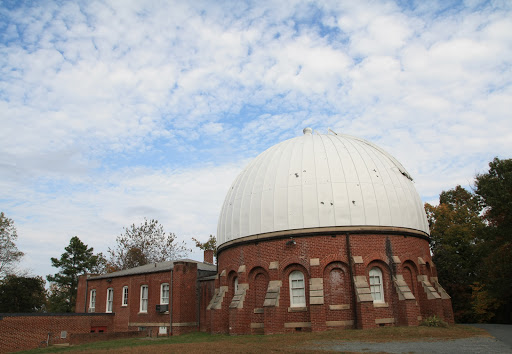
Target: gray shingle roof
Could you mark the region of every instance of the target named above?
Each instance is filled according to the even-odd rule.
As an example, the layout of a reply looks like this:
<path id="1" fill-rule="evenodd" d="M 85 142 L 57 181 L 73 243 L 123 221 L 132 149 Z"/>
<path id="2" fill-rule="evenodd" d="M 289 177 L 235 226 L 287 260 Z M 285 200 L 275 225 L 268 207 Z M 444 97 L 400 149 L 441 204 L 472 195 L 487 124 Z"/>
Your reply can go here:
<path id="1" fill-rule="evenodd" d="M 179 259 L 181 260 L 168 261 L 153 263 L 137 267 L 132 268 L 110 273 L 99 275 L 89 277 L 90 280 L 99 279 L 119 277 L 140 274 L 146 274 L 166 271 L 173 270 L 175 262 L 185 262 L 196 263 L 198 270 L 211 271 L 217 271 L 217 265 L 197 261 L 189 259 Z"/>

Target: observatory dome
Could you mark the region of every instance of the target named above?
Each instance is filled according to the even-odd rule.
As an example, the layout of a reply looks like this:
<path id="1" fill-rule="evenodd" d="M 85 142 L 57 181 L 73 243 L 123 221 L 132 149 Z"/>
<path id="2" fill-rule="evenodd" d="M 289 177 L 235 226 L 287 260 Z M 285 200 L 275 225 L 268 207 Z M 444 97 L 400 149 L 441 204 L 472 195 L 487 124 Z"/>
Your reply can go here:
<path id="1" fill-rule="evenodd" d="M 342 134 L 314 134 L 310 128 L 306 128 L 302 136 L 283 141 L 261 153 L 240 173 L 229 189 L 220 214 L 217 233 L 218 245 L 237 243 L 239 241 L 301 233 L 319 233 L 323 231 L 364 230 L 403 229 L 428 235 L 429 231 L 423 204 L 407 171 L 394 157 L 372 143 L 356 137 Z"/>

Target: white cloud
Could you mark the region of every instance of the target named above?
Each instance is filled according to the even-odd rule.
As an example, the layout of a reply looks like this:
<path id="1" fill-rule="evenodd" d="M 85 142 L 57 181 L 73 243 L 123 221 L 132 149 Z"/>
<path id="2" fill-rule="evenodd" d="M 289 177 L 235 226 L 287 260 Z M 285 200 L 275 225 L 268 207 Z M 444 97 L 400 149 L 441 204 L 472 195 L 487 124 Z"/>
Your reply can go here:
<path id="1" fill-rule="evenodd" d="M 158 218 L 170 230 L 187 237 L 214 234 L 216 219 L 226 188 L 246 161 L 279 141 L 299 135 L 306 125 L 325 133 L 328 126 L 339 132 L 367 138 L 393 154 L 413 175 L 419 192 L 432 201 L 441 190 L 469 184 L 476 172 L 482 172 L 494 156 L 505 158 L 512 149 L 510 106 L 512 95 L 512 8 L 507 2 L 477 3 L 451 7 L 442 2 L 422 2 L 402 7 L 395 2 L 276 2 L 244 3 L 172 2 L 168 3 L 131 1 L 111 2 L 94 1 L 85 3 L 38 3 L 13 9 L 0 5 L 3 32 L 0 38 L 0 198 L 4 203 L 4 211 L 18 223 L 21 243 L 35 269 L 58 253 L 75 233 L 102 251 L 124 227 L 145 216 Z"/>

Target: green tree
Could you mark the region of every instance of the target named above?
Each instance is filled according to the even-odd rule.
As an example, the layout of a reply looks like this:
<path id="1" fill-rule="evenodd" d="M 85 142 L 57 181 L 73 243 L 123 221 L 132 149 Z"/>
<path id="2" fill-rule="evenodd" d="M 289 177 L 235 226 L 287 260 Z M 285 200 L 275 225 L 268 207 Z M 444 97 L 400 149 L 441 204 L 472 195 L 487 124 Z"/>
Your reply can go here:
<path id="1" fill-rule="evenodd" d="M 484 217 L 488 224 L 482 249 L 485 254 L 483 260 L 485 272 L 483 276 L 485 280 L 486 289 L 496 305 L 497 309 L 494 321 L 512 323 L 512 159 L 503 160 L 496 157 L 489 165 L 489 172 L 476 176 L 475 191 L 485 208 Z"/>
<path id="2" fill-rule="evenodd" d="M 151 263 L 166 261 L 185 257 L 190 250 L 185 246 L 184 242 L 178 244 L 175 234 L 165 232 L 163 226 L 156 220 L 152 219 L 149 221 L 144 217 L 144 222 L 138 226 L 134 224 L 127 228 L 124 228 L 125 232 L 116 238 L 116 247 L 108 249 L 109 258 L 108 263 L 108 267 L 110 271 L 122 270 L 139 266 Z"/>
<path id="3" fill-rule="evenodd" d="M 473 290 L 472 285 L 481 278 L 481 251 L 479 247 L 485 228 L 485 224 L 480 215 L 482 208 L 478 197 L 459 186 L 449 191 L 443 191 L 440 195 L 440 201 L 439 206 L 425 205 L 431 233 L 431 247 L 433 255 L 433 261 L 436 265 L 440 281 L 451 296 L 456 322 L 470 322 L 478 320 L 473 309 L 472 298 Z"/>
<path id="4" fill-rule="evenodd" d="M 54 283 L 59 290 L 60 294 L 56 296 L 52 293 L 50 297 L 50 301 L 59 301 L 59 303 L 50 302 L 49 307 L 62 309 L 58 312 L 74 312 L 79 275 L 89 273 L 98 273 L 105 262 L 102 254 L 93 255 L 93 247 L 89 248 L 76 235 L 70 239 L 69 245 L 65 247 L 65 251 L 59 259 L 51 257 L 52 266 L 61 270 L 58 273 L 46 276 L 48 281 Z"/>
<path id="5" fill-rule="evenodd" d="M 46 300 L 45 281 L 40 277 L 28 277 L 12 275 L 7 275 L 0 283 L 0 313 L 25 313 L 40 312 L 44 311 Z"/>
<path id="6" fill-rule="evenodd" d="M 18 237 L 17 232 L 12 219 L 7 218 L 3 212 L 0 212 L 0 279 L 14 272 L 16 265 L 23 256 L 23 252 L 19 251 L 15 243 Z"/>

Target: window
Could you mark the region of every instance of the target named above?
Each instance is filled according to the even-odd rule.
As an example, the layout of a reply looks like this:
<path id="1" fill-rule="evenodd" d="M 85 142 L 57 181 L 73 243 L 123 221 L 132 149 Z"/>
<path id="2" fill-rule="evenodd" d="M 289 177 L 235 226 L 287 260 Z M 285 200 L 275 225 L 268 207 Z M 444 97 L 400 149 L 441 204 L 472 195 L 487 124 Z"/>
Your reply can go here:
<path id="1" fill-rule="evenodd" d="M 123 288 L 122 299 L 122 306 L 127 306 L 128 304 L 128 286 L 124 286 Z"/>
<path id="2" fill-rule="evenodd" d="M 290 291 L 290 307 L 302 307 L 306 306 L 305 290 L 304 277 L 303 273 L 299 271 L 294 271 L 289 275 Z"/>
<path id="3" fill-rule="evenodd" d="M 142 285 L 141 288 L 140 307 L 140 312 L 147 312 L 148 306 L 148 286 L 146 285 Z"/>
<path id="4" fill-rule="evenodd" d="M 164 283 L 162 284 L 161 285 L 161 295 L 160 304 L 169 304 L 169 285 L 168 283 Z"/>
<path id="5" fill-rule="evenodd" d="M 106 308 L 106 312 L 112 312 L 113 304 L 113 288 L 108 288 L 107 291 L 107 297 Z"/>
<path id="6" fill-rule="evenodd" d="M 95 312 L 96 295 L 96 291 L 94 288 L 90 293 L 90 301 L 89 312 Z"/>
<path id="7" fill-rule="evenodd" d="M 381 270 L 377 267 L 375 267 L 370 270 L 369 274 L 370 284 L 370 288 L 371 294 L 373 298 L 374 303 L 384 303 L 384 302 L 383 279 Z"/>
<path id="8" fill-rule="evenodd" d="M 234 280 L 234 289 L 235 295 L 238 291 L 238 277 L 235 277 Z"/>

